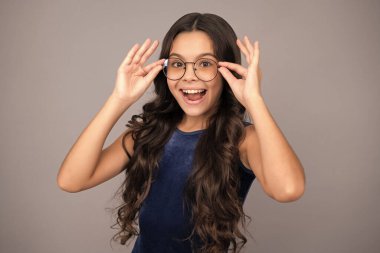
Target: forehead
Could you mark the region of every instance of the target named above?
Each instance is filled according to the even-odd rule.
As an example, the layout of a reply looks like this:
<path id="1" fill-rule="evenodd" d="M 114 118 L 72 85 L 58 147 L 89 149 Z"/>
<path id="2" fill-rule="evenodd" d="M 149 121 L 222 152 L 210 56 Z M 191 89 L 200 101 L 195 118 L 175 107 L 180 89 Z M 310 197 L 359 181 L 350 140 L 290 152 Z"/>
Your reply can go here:
<path id="1" fill-rule="evenodd" d="M 193 31 L 189 32 L 182 32 L 177 35 L 174 40 L 171 47 L 170 54 L 175 53 L 179 54 L 183 56 L 185 60 L 193 60 L 199 55 L 205 53 L 210 53 L 215 54 L 213 47 L 213 43 L 209 36 L 205 32 L 201 31 Z"/>

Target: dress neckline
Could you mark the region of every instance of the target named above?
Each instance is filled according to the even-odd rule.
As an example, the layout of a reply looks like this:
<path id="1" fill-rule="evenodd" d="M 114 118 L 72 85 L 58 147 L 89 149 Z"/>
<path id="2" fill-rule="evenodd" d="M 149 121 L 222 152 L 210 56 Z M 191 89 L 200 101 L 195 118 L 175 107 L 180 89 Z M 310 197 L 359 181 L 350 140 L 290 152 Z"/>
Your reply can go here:
<path id="1" fill-rule="evenodd" d="M 177 132 L 183 135 L 195 135 L 201 133 L 205 131 L 205 129 L 202 129 L 189 132 L 185 132 L 181 130 L 177 127 L 176 128 L 176 132 Z"/>

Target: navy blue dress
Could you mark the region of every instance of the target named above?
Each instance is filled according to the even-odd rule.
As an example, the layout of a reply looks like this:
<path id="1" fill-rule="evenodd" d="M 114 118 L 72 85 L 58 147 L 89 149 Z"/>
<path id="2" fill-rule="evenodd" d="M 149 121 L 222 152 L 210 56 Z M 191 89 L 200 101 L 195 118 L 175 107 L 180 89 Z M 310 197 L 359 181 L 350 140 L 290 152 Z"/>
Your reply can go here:
<path id="1" fill-rule="evenodd" d="M 183 201 L 182 192 L 186 180 L 190 173 L 193 156 L 197 141 L 203 130 L 190 132 L 186 132 L 176 129 L 168 142 L 165 146 L 163 156 L 159 163 L 159 169 L 147 197 L 144 201 L 140 210 L 139 221 L 140 234 L 137 238 L 132 253 L 191 253 L 191 246 L 189 240 L 181 241 L 174 238 L 183 239 L 189 236 L 192 230 L 190 223 L 190 214 L 183 207 Z M 242 171 L 240 197 L 245 199 L 255 176 L 252 170 L 245 167 L 240 160 L 239 165 Z"/>

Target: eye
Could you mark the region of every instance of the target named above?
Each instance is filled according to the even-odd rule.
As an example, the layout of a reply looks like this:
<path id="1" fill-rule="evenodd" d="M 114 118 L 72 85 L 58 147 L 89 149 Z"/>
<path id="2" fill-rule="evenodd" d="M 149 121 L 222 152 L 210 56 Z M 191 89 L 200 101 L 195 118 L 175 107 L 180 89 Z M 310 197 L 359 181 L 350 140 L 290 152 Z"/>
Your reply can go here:
<path id="1" fill-rule="evenodd" d="M 213 62 L 209 60 L 201 60 L 199 64 L 200 67 L 209 67 L 213 66 Z"/>
<path id="2" fill-rule="evenodd" d="M 170 66 L 175 68 L 179 68 L 183 67 L 183 62 L 179 60 L 174 60 L 176 59 L 170 61 Z"/>

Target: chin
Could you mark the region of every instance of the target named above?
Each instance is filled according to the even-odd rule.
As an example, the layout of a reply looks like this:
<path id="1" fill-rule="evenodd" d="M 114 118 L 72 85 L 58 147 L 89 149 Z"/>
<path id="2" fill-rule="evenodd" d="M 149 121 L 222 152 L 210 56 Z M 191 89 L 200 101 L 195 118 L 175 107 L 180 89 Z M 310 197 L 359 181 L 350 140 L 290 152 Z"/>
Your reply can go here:
<path id="1" fill-rule="evenodd" d="M 175 98 L 177 102 L 186 116 L 195 117 L 205 117 L 209 116 L 211 111 L 212 111 L 213 107 L 214 106 L 211 106 L 216 104 L 216 100 L 215 102 L 214 99 L 210 99 L 215 95 L 212 93 L 206 92 L 206 93 L 203 98 L 200 102 L 196 102 L 193 104 L 189 104 L 189 103 L 185 98 L 182 93 L 173 93 L 175 94 Z"/>

